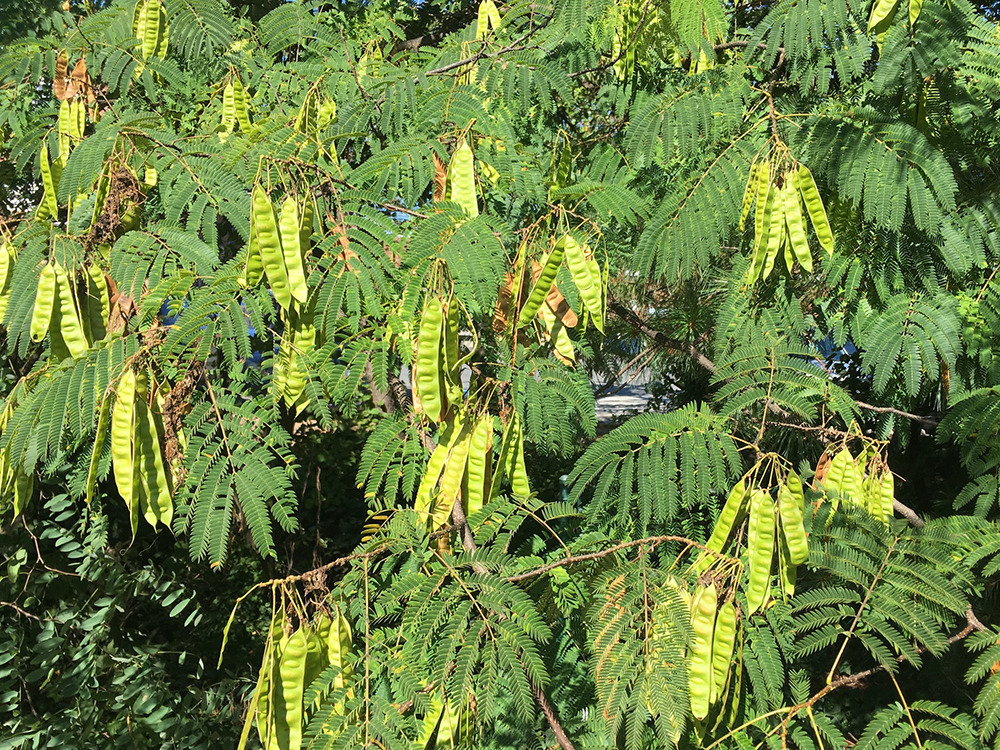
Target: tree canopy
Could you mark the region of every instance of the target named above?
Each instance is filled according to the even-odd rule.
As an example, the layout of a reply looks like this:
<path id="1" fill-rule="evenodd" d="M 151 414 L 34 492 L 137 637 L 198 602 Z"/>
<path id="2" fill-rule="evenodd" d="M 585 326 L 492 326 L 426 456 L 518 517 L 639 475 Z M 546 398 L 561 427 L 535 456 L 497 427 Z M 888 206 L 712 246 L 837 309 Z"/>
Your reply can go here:
<path id="1" fill-rule="evenodd" d="M 526 748 L 1000 748 L 1000 179 L 1000 34 L 993 5 L 954 0 L 766 0 L 746 4 L 709 0 L 363 3 L 114 0 L 30 5 L 0 19 L 0 307 L 3 355 L 0 422 L 0 545 L 8 571 L 0 589 L 1 747 Z M 650 409 L 610 425 L 597 423 L 593 384 L 609 390 L 640 373 L 652 376 Z"/>

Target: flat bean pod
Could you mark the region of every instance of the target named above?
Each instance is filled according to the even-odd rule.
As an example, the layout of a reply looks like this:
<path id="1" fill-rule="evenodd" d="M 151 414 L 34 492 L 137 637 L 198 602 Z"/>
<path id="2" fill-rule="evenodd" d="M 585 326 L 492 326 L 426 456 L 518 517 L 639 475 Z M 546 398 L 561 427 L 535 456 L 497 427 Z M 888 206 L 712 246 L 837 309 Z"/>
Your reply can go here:
<path id="1" fill-rule="evenodd" d="M 706 718 L 710 709 L 713 675 L 713 645 L 717 605 L 717 591 L 713 583 L 695 593 L 692 605 L 691 625 L 694 636 L 689 651 L 689 688 L 690 704 L 693 717 L 699 721 Z"/>
<path id="2" fill-rule="evenodd" d="M 770 593 L 771 569 L 775 544 L 775 511 L 773 502 L 768 494 L 760 490 L 754 490 L 751 494 L 748 539 L 749 566 L 746 593 L 748 604 L 748 616 L 765 607 Z"/>

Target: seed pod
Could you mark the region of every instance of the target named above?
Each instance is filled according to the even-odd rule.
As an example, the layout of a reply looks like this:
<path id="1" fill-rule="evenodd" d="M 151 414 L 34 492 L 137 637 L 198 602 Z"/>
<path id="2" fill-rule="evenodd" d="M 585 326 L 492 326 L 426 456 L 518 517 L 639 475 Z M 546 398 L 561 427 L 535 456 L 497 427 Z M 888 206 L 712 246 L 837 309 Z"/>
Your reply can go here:
<path id="1" fill-rule="evenodd" d="M 742 478 L 731 490 L 717 520 L 706 546 L 711 551 L 721 553 L 725 547 L 733 530 L 742 522 L 746 512 L 748 498 L 746 480 Z M 696 572 L 701 573 L 712 565 L 717 558 L 711 555 L 702 554 L 696 565 Z"/>
<path id="2" fill-rule="evenodd" d="M 444 312 L 440 297 L 429 295 L 425 303 L 417 338 L 413 383 L 418 394 L 423 411 L 432 421 L 439 422 L 447 405 L 442 399 L 443 355 L 441 344 L 444 330 Z"/>
<path id="3" fill-rule="evenodd" d="M 236 119 L 245 135 L 249 134 L 252 129 L 252 124 L 250 120 L 249 115 L 246 98 L 246 93 L 241 81 L 238 77 L 234 77 L 230 80 L 233 91 L 233 100 L 234 112 Z"/>
<path id="4" fill-rule="evenodd" d="M 121 496 L 135 517 L 134 511 L 137 507 L 136 489 L 133 482 L 134 472 L 134 420 L 135 414 L 136 376 L 133 370 L 127 368 L 122 375 L 115 390 L 116 398 L 112 412 L 111 435 L 112 464 L 116 485 Z M 133 520 L 133 536 L 137 525 Z"/>
<path id="5" fill-rule="evenodd" d="M 835 455 L 831 463 L 825 479 L 825 484 L 827 489 L 849 498 L 854 502 L 859 502 L 862 497 L 862 477 L 855 461 L 849 450 L 845 448 Z"/>
<path id="6" fill-rule="evenodd" d="M 469 216 L 474 218 L 479 215 L 478 203 L 475 180 L 473 152 L 464 138 L 453 154 L 448 167 L 448 185 L 450 189 L 450 199 L 463 207 Z"/>
<path id="7" fill-rule="evenodd" d="M 783 535 L 790 553 L 790 560 L 793 565 L 805 564 L 809 557 L 808 543 L 804 527 L 803 515 L 804 507 L 804 494 L 801 481 L 795 472 L 791 471 L 786 479 L 786 483 L 780 486 L 778 492 L 778 504 Z"/>
<path id="8" fill-rule="evenodd" d="M 135 451 L 141 485 L 147 502 L 146 519 L 154 529 L 159 522 L 169 528 L 172 521 L 173 509 L 169 480 L 164 467 L 160 437 L 162 430 L 158 415 L 150 410 L 144 398 L 136 401 L 136 440 Z"/>
<path id="9" fill-rule="evenodd" d="M 761 273 L 761 278 L 766 278 L 771 274 L 776 260 L 786 239 L 786 232 L 784 202 L 778 189 L 774 188 L 768 198 L 773 204 L 771 208 L 767 233 L 767 248 Z"/>
<path id="10" fill-rule="evenodd" d="M 739 223 L 739 228 L 741 232 L 745 230 L 745 221 L 749 214 L 750 210 L 753 205 L 757 190 L 758 172 L 760 168 L 760 162 L 754 161 L 750 167 L 747 181 L 741 205 L 741 211 Z"/>
<path id="11" fill-rule="evenodd" d="M 792 562 L 791 555 L 786 538 L 780 536 L 776 541 L 777 551 L 779 584 L 784 597 L 789 598 L 794 595 L 797 576 L 797 565 Z"/>
<path id="12" fill-rule="evenodd" d="M 748 546 L 749 565 L 746 592 L 749 615 L 764 607 L 769 597 L 770 591 L 771 567 L 774 555 L 775 537 L 775 511 L 773 502 L 768 494 L 760 490 L 754 490 L 751 494 L 749 515 Z"/>
<path id="13" fill-rule="evenodd" d="M 881 502 L 881 516 L 887 523 L 893 518 L 894 510 L 894 477 L 892 472 L 888 469 L 882 473 L 879 482 L 879 494 Z"/>
<path id="14" fill-rule="evenodd" d="M 110 318 L 110 298 L 107 280 L 103 272 L 97 264 L 91 263 L 86 267 L 87 285 L 86 304 L 87 316 L 85 322 L 90 331 L 91 341 L 103 340 L 106 336 L 108 322 Z"/>
<path id="15" fill-rule="evenodd" d="M 883 22 L 888 20 L 894 13 L 900 1 L 901 0 L 875 0 L 870 14 L 868 25 L 868 31 L 870 32 L 877 26 Z"/>
<path id="16" fill-rule="evenodd" d="M 788 244 L 794 257 L 806 272 L 811 273 L 813 269 L 811 254 L 808 243 L 805 220 L 801 209 L 799 193 L 794 184 L 794 173 L 788 173 L 786 177 L 781 191 L 788 234 Z M 788 263 L 788 271 L 792 270 L 792 263 Z"/>
<path id="17" fill-rule="evenodd" d="M 251 210 L 250 217 L 250 230 L 246 258 L 244 262 L 244 269 L 239 281 L 242 286 L 249 288 L 255 287 L 260 281 L 264 273 L 263 261 L 257 237 L 255 215 Z"/>
<path id="18" fill-rule="evenodd" d="M 308 646 L 306 628 L 300 628 L 290 636 L 281 653 L 279 667 L 281 694 L 284 705 L 284 715 L 275 719 L 283 719 L 284 728 L 287 732 L 287 745 L 282 744 L 280 740 L 278 745 L 289 750 L 300 750 L 302 743 L 303 700 L 306 659 Z M 279 738 L 283 733 L 279 730 Z"/>
<path id="19" fill-rule="evenodd" d="M 707 717 L 710 705 L 713 677 L 713 645 L 717 604 L 717 596 L 715 584 L 711 584 L 696 592 L 692 604 L 692 614 L 691 625 L 694 636 L 689 652 L 689 684 L 690 704 L 693 717 L 697 720 L 703 720 Z"/>
<path id="20" fill-rule="evenodd" d="M 510 477 L 512 491 L 516 496 L 526 497 L 531 496 L 531 491 L 524 456 L 524 440 L 519 417 L 515 418 L 515 443 L 510 454 L 512 458 Z"/>
<path id="21" fill-rule="evenodd" d="M 762 159 L 758 165 L 756 191 L 755 236 L 755 247 L 761 243 L 766 231 L 766 227 L 768 223 L 768 217 L 764 210 L 768 208 L 768 199 L 772 191 L 772 187 L 770 175 L 770 164 L 768 159 Z"/>
<path id="22" fill-rule="evenodd" d="M 834 238 L 824 205 L 813 177 L 809 169 L 800 163 L 795 174 L 796 186 L 804 202 L 819 243 L 828 253 L 832 254 L 834 247 Z"/>
<path id="23" fill-rule="evenodd" d="M 279 226 L 282 250 L 290 291 L 293 298 L 303 304 L 307 301 L 308 292 L 302 256 L 299 213 L 297 201 L 293 196 L 286 196 L 282 204 L 280 213 Z"/>
<path id="24" fill-rule="evenodd" d="M 62 266 L 55 264 L 56 282 L 60 319 L 60 325 L 59 332 L 71 356 L 76 359 L 85 355 L 89 347 L 85 334 L 80 310 L 76 300 L 75 285 L 75 279 L 71 279 L 66 271 Z"/>
<path id="25" fill-rule="evenodd" d="M 275 298 L 281 308 L 287 310 L 291 302 L 292 296 L 275 215 L 273 206 L 267 194 L 259 184 L 255 184 L 251 197 L 254 222 L 254 227 L 265 273 Z"/>
<path id="26" fill-rule="evenodd" d="M 462 424 L 460 419 L 456 419 L 454 422 L 447 424 L 440 435 L 438 444 L 432 453 L 420 483 L 414 505 L 415 512 L 427 516 L 428 525 L 430 523 L 438 482 L 445 467 L 448 456 L 456 440 L 461 436 Z"/>
<path id="27" fill-rule="evenodd" d="M 33 310 L 30 332 L 32 341 L 39 342 L 44 338 L 48 331 L 56 299 L 56 275 L 54 262 L 48 262 L 42 269 L 38 284 Z"/>
<path id="28" fill-rule="evenodd" d="M 730 600 L 722 604 L 719 608 L 715 626 L 712 648 L 712 672 L 711 703 L 715 704 L 723 695 L 732 660 L 736 636 L 737 622 L 735 604 Z"/>
<path id="29" fill-rule="evenodd" d="M 455 501 L 459 498 L 465 474 L 472 434 L 472 426 L 467 422 L 463 422 L 460 428 L 456 427 L 457 434 L 456 438 L 449 447 L 440 483 L 440 487 L 435 497 L 430 513 L 430 529 L 435 530 L 448 524 Z"/>
<path id="30" fill-rule="evenodd" d="M 603 308 L 602 279 L 600 274 L 594 275 L 594 267 L 587 255 L 587 248 L 579 244 L 571 234 L 565 234 L 559 242 L 564 248 L 566 263 L 574 283 L 577 287 L 585 307 L 593 318 L 595 325 L 599 331 L 603 332 Z"/>
<path id="31" fill-rule="evenodd" d="M 471 438 L 466 475 L 466 515 L 469 516 L 479 511 L 488 499 L 492 481 L 493 419 L 492 415 L 486 414 L 477 421 Z"/>
<path id="32" fill-rule="evenodd" d="M 526 301 L 520 311 L 517 324 L 518 328 L 524 327 L 533 320 L 553 287 L 558 271 L 561 266 L 565 250 L 565 243 L 557 243 L 544 262 L 540 273 Z"/>
<path id="33" fill-rule="evenodd" d="M 233 82 L 230 80 L 223 89 L 222 110 L 222 124 L 224 132 L 228 134 L 234 131 L 236 123 L 236 108 L 234 94 Z"/>
<path id="34" fill-rule="evenodd" d="M 95 434 L 94 447 L 88 469 L 85 497 L 86 502 L 89 507 L 93 499 L 97 484 L 100 459 L 103 451 L 103 446 L 106 440 L 110 421 L 111 407 L 110 391 L 106 391 L 98 410 L 98 420 Z"/>
<path id="35" fill-rule="evenodd" d="M 43 203 L 49 216 L 58 221 L 59 214 L 58 199 L 58 186 L 62 168 L 50 163 L 47 141 L 43 141 L 40 153 L 40 170 L 43 186 Z"/>

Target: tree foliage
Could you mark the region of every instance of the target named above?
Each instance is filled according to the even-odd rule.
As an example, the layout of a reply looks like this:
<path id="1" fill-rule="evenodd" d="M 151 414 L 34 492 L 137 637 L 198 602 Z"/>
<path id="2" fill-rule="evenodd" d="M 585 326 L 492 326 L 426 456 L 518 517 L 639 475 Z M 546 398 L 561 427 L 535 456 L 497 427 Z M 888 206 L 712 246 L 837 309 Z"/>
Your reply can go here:
<path id="1" fill-rule="evenodd" d="M 720 2 L 340 3 L 117 0 L 64 6 L 30 28 L 5 20 L 0 58 L 3 197 L 0 262 L 4 365 L 0 470 L 8 579 L 0 605 L 19 625 L 0 645 L 6 747 L 56 747 L 86 736 L 91 745 L 369 748 L 1000 747 L 1000 660 L 996 587 L 1000 574 L 997 324 L 1000 320 L 998 176 L 1000 35 L 988 8 L 957 0 Z M 599 431 L 591 380 L 641 369 L 659 377 L 660 409 Z M 190 645 L 152 625 L 157 606 L 199 639 Z M 337 504 L 348 469 L 368 522 Z M 240 655 L 221 672 L 203 645 L 218 642 Z"/>

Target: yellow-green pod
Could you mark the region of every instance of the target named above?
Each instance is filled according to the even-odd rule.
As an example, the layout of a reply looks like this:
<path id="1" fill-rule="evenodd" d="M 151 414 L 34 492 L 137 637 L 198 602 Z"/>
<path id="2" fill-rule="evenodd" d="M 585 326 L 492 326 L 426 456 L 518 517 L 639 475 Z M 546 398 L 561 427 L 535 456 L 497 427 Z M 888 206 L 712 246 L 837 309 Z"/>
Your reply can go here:
<path id="1" fill-rule="evenodd" d="M 169 480 L 164 465 L 160 440 L 161 429 L 159 423 L 159 417 L 149 409 L 144 399 L 138 399 L 136 403 L 136 442 L 135 449 L 140 470 L 140 477 L 147 501 L 146 519 L 154 529 L 159 522 L 169 528 L 172 521 L 173 508 Z"/>
<path id="2" fill-rule="evenodd" d="M 94 447 L 88 469 L 85 497 L 87 505 L 91 505 L 97 485 L 99 465 L 104 443 L 107 437 L 110 420 L 111 408 L 110 392 L 106 391 L 98 409 L 98 419 L 95 436 Z"/>
<path id="3" fill-rule="evenodd" d="M 250 213 L 250 231 L 243 271 L 239 280 L 242 286 L 250 288 L 257 286 L 264 275 L 264 268 L 263 261 L 256 232 L 254 212 Z"/>
<path id="4" fill-rule="evenodd" d="M 352 632 L 349 622 L 338 606 L 334 606 L 334 615 L 332 619 L 327 641 L 327 652 L 330 665 L 340 668 L 340 674 L 334 679 L 334 687 L 343 688 L 351 674 L 351 668 L 348 658 L 352 648 Z"/>
<path id="5" fill-rule="evenodd" d="M 814 179 L 809 169 L 800 163 L 795 174 L 796 185 L 805 205 L 818 240 L 820 244 L 828 253 L 832 254 L 834 247 L 834 237 L 825 208 Z"/>
<path id="6" fill-rule="evenodd" d="M 84 328 L 79 307 L 76 300 L 75 284 L 63 267 L 55 263 L 56 282 L 60 317 L 60 333 L 71 356 L 75 359 L 84 356 L 89 348 L 88 342 L 84 333 Z"/>
<path id="7" fill-rule="evenodd" d="M 55 265 L 52 261 L 43 266 L 39 279 L 33 310 L 30 332 L 32 341 L 39 342 L 44 338 L 48 331 L 56 301 L 56 276 Z"/>
<path id="8" fill-rule="evenodd" d="M 255 720 L 262 746 L 267 750 L 278 747 L 274 729 L 274 708 L 276 693 L 280 693 L 280 678 L 278 672 L 278 666 L 280 659 L 280 643 L 283 639 L 283 609 L 279 606 L 273 611 L 255 694 L 257 704 Z"/>
<path id="9" fill-rule="evenodd" d="M 57 201 L 60 170 L 50 163 L 47 141 L 43 140 L 40 152 L 40 169 L 43 186 L 43 202 L 48 213 L 54 220 L 58 220 L 59 214 L 58 199 Z"/>
<path id="10" fill-rule="evenodd" d="M 306 661 L 308 646 L 306 631 L 303 627 L 290 636 L 282 651 L 279 666 L 281 693 L 284 705 L 284 716 L 275 718 L 282 718 L 287 731 L 287 746 L 288 750 L 300 750 L 302 741 L 303 698 Z"/>
<path id="11" fill-rule="evenodd" d="M 9 283 L 9 272 L 14 258 L 12 255 L 10 246 L 5 242 L 0 245 L 0 291 L 6 291 Z"/>
<path id="12" fill-rule="evenodd" d="M 254 219 L 253 223 L 265 273 L 275 298 L 281 308 L 287 310 L 291 303 L 292 297 L 276 218 L 273 206 L 262 186 L 255 184 L 252 193 L 251 200 Z"/>
<path id="13" fill-rule="evenodd" d="M 856 503 L 860 501 L 862 494 L 862 479 L 854 458 L 848 449 L 844 448 L 834 456 L 826 475 L 824 483 L 827 489 L 838 493 L 849 498 Z"/>
<path id="14" fill-rule="evenodd" d="M 103 272 L 96 263 L 91 263 L 86 267 L 87 281 L 87 293 L 88 301 L 87 308 L 89 320 L 87 322 L 93 341 L 103 340 L 107 332 L 107 326 L 110 316 L 110 296 L 107 281 Z"/>
<path id="15" fill-rule="evenodd" d="M 420 514 L 426 516 L 429 523 L 437 486 L 452 446 L 461 433 L 462 422 L 457 417 L 455 421 L 446 425 L 439 438 L 438 444 L 433 451 L 421 480 L 415 500 L 414 509 Z"/>
<path id="16" fill-rule="evenodd" d="M 781 190 L 784 206 L 785 219 L 788 232 L 788 244 L 794 257 L 806 272 L 811 273 L 813 269 L 811 254 L 808 243 L 805 220 L 801 207 L 799 193 L 793 183 L 794 173 L 789 173 L 786 178 Z M 792 263 L 788 263 L 788 271 L 792 270 Z"/>
<path id="17" fill-rule="evenodd" d="M 64 167 L 72 147 L 73 116 L 70 102 L 65 100 L 60 103 L 58 115 L 58 131 L 59 157 Z"/>
<path id="18" fill-rule="evenodd" d="M 713 645 L 717 605 L 717 593 L 714 583 L 699 589 L 693 597 L 691 623 L 693 638 L 688 654 L 690 707 L 694 718 L 700 721 L 706 718 L 710 709 L 713 677 Z"/>
<path id="19" fill-rule="evenodd" d="M 519 417 L 515 423 L 516 441 L 511 453 L 512 457 L 510 478 L 512 491 L 516 496 L 527 497 L 531 495 L 531 491 L 524 456 L 524 440 Z"/>
<path id="20" fill-rule="evenodd" d="M 15 518 L 20 515 L 32 496 L 34 487 L 33 474 L 23 472 L 19 469 L 14 469 L 13 497 L 13 514 Z"/>
<path id="21" fill-rule="evenodd" d="M 115 390 L 116 396 L 111 419 L 111 435 L 112 467 L 116 485 L 121 496 L 131 511 L 136 505 L 136 490 L 134 486 L 134 428 L 136 384 L 136 374 L 130 369 L 126 369 L 122 375 Z"/>
<path id="22" fill-rule="evenodd" d="M 488 501 L 494 499 L 499 493 L 500 487 L 505 478 L 509 478 L 513 467 L 510 458 L 515 447 L 516 438 L 515 425 L 516 411 L 505 425 L 502 433 L 499 454 L 495 466 Z"/>
<path id="23" fill-rule="evenodd" d="M 890 19 L 900 1 L 901 0 L 875 0 L 870 15 L 868 25 L 868 31 L 870 32 L 885 21 Z"/>
<path id="24" fill-rule="evenodd" d="M 791 555 L 786 538 L 780 537 L 776 541 L 777 551 L 779 584 L 784 597 L 788 598 L 794 595 L 797 576 L 797 565 L 792 562 Z"/>
<path id="25" fill-rule="evenodd" d="M 758 172 L 760 168 L 760 163 L 755 161 L 751 164 L 747 181 L 741 205 L 741 211 L 739 223 L 739 228 L 741 232 L 745 230 L 745 222 L 754 203 L 758 187 Z"/>
<path id="26" fill-rule="evenodd" d="M 86 107 L 83 98 L 77 96 L 71 103 L 71 135 L 76 141 L 83 140 L 86 124 Z"/>
<path id="27" fill-rule="evenodd" d="M 478 202 L 475 180 L 473 152 L 464 137 L 449 162 L 447 179 L 450 192 L 450 199 L 462 206 L 470 217 L 475 217 L 479 215 Z"/>
<path id="28" fill-rule="evenodd" d="M 804 526 L 804 493 L 800 478 L 794 471 L 790 471 L 785 483 L 778 488 L 778 507 L 780 515 L 782 532 L 790 553 L 790 560 L 793 565 L 799 565 L 808 561 L 809 555 L 808 544 Z"/>
<path id="29" fill-rule="evenodd" d="M 461 307 L 456 297 L 453 295 L 444 302 L 444 311 L 443 343 L 442 347 L 444 372 L 448 379 L 457 385 L 459 381 L 459 331 L 461 320 Z M 461 400 L 460 394 L 457 400 Z"/>
<path id="30" fill-rule="evenodd" d="M 729 599 L 719 607 L 713 636 L 712 651 L 712 680 L 710 702 L 714 705 L 723 695 L 731 666 L 736 638 L 737 622 L 736 610 L 733 602 Z"/>
<path id="31" fill-rule="evenodd" d="M 770 175 L 770 164 L 768 159 L 764 159 L 759 162 L 756 177 L 756 197 L 755 228 L 755 246 L 761 243 L 761 239 L 764 235 L 768 218 L 766 211 L 768 204 L 768 199 L 772 192 L 772 187 Z"/>
<path id="32" fill-rule="evenodd" d="M 467 422 L 463 422 L 460 429 L 456 428 L 457 435 L 448 452 L 442 474 L 439 489 L 435 496 L 429 519 L 429 527 L 431 531 L 448 525 L 455 502 L 459 499 L 465 474 L 473 428 Z"/>
<path id="33" fill-rule="evenodd" d="M 236 110 L 234 86 L 233 82 L 229 81 L 223 89 L 222 108 L 222 125 L 225 133 L 232 133 L 236 125 Z"/>
<path id="34" fill-rule="evenodd" d="M 308 291 L 302 256 L 299 213 L 297 201 L 293 196 L 287 196 L 282 203 L 279 221 L 279 230 L 287 277 L 292 297 L 299 302 L 304 304 L 308 297 Z"/>
<path id="35" fill-rule="evenodd" d="M 761 273 L 761 278 L 766 278 L 771 274 L 776 260 L 782 248 L 782 244 L 786 239 L 784 203 L 779 192 L 776 188 L 773 192 L 773 197 L 769 195 L 768 199 L 772 204 L 767 232 L 767 248 Z"/>
<path id="36" fill-rule="evenodd" d="M 417 392 L 422 409 L 429 419 L 438 423 L 446 407 L 442 395 L 443 361 L 442 341 L 444 330 L 444 309 L 440 298 L 435 295 L 428 295 L 421 318 L 417 336 L 413 383 Z"/>
<path id="37" fill-rule="evenodd" d="M 235 116 L 244 134 L 249 134 L 253 128 L 249 116 L 245 90 L 242 83 L 238 77 L 234 77 L 231 82 L 233 90 L 233 103 L 235 112 Z"/>
<path id="38" fill-rule="evenodd" d="M 585 307 L 593 318 L 595 326 L 603 333 L 603 303 L 601 286 L 602 282 L 600 275 L 594 276 L 593 268 L 587 257 L 586 247 L 579 244 L 571 234 L 565 234 L 559 242 L 564 248 L 566 263 L 574 283 L 577 287 Z"/>
<path id="39" fill-rule="evenodd" d="M 565 251 L 565 243 L 557 243 L 544 261 L 538 278 L 520 311 L 516 327 L 520 328 L 530 323 L 535 317 L 551 290 L 562 262 Z"/>
<path id="40" fill-rule="evenodd" d="M 717 553 L 722 553 L 734 528 L 740 524 L 745 516 L 748 498 L 746 480 L 742 478 L 731 490 L 721 511 L 706 546 L 710 550 Z M 709 554 L 702 554 L 695 567 L 699 574 L 711 566 L 719 558 Z"/>
<path id="41" fill-rule="evenodd" d="M 747 284 L 753 284 L 762 274 L 768 252 L 769 234 L 773 227 L 771 216 L 775 202 L 775 191 L 768 191 L 765 196 L 763 207 L 758 203 L 758 219 L 757 224 L 762 228 L 755 234 L 751 254 L 751 261 L 747 271 Z"/>
<path id="42" fill-rule="evenodd" d="M 756 490 L 751 493 L 749 516 L 748 547 L 749 566 L 746 593 L 748 604 L 748 616 L 765 606 L 769 598 L 770 590 L 771 571 L 775 545 L 775 508 L 771 497 L 763 491 Z"/>
<path id="43" fill-rule="evenodd" d="M 881 516 L 887 523 L 893 518 L 894 512 L 894 477 L 892 472 L 888 469 L 882 473 L 879 482 L 879 495 L 881 503 Z"/>
<path id="44" fill-rule="evenodd" d="M 466 484 L 466 496 L 467 504 L 465 509 L 467 516 L 479 511 L 488 500 L 492 482 L 493 420 L 492 415 L 486 414 L 477 421 L 471 439 L 468 457 Z"/>
<path id="45" fill-rule="evenodd" d="M 146 0 L 143 10 L 141 25 L 141 55 L 144 60 L 148 60 L 156 54 L 162 42 L 163 27 L 161 23 L 161 14 L 162 6 L 160 0 Z"/>

